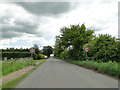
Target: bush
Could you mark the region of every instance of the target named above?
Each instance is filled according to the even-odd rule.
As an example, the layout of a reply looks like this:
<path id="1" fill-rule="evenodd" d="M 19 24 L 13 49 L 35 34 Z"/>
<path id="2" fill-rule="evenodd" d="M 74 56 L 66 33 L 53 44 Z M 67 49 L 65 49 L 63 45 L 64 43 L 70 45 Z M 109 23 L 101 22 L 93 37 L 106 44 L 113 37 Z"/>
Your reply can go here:
<path id="1" fill-rule="evenodd" d="M 42 54 L 38 54 L 38 58 L 36 59 L 44 59 L 45 57 L 46 56 Z"/>
<path id="2" fill-rule="evenodd" d="M 33 53 L 33 59 L 36 60 L 38 59 L 38 57 L 36 53 Z"/>
<path id="3" fill-rule="evenodd" d="M 118 62 L 120 57 L 119 53 L 119 49 L 118 44 L 115 40 L 115 38 L 110 36 L 111 35 L 106 34 L 104 35 L 100 34 L 102 35 L 98 35 L 100 36 L 95 38 L 95 39 L 88 43 L 83 46 L 85 47 L 89 47 L 89 52 L 87 53 L 89 57 L 92 57 L 90 58 L 94 57 L 94 60 L 97 61 L 107 62 L 112 61 L 117 61 Z"/>
<path id="4" fill-rule="evenodd" d="M 33 58 L 34 60 L 45 59 L 45 55 L 41 54 L 38 54 L 38 55 L 35 53 L 33 53 Z"/>
<path id="5" fill-rule="evenodd" d="M 69 50 L 67 50 L 63 51 L 60 55 L 60 58 L 63 59 L 68 59 L 69 57 Z"/>
<path id="6" fill-rule="evenodd" d="M 29 52 L 2 52 L 2 59 L 3 61 L 4 57 L 8 57 L 6 58 L 9 59 L 14 58 L 12 59 L 17 58 L 21 58 L 30 57 L 31 55 L 31 53 Z"/>

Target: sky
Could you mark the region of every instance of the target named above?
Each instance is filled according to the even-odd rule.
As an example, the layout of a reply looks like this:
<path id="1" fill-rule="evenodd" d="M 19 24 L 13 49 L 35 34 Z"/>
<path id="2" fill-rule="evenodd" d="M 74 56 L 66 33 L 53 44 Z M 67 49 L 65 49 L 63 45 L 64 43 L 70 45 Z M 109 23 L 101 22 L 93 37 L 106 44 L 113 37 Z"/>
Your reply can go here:
<path id="1" fill-rule="evenodd" d="M 55 0 L 51 2 L 45 1 L 47 2 L 39 1 L 39 0 L 31 2 L 27 2 L 27 0 L 22 0 L 22 2 L 18 2 L 14 0 L 11 2 L 7 0 L 1 0 L 0 5 L 0 27 L 1 35 L 0 44 L 0 48 L 8 48 L 12 47 L 17 48 L 28 48 L 33 47 L 34 44 L 36 44 L 41 48 L 44 46 L 51 45 L 49 46 L 54 46 L 55 42 L 55 37 L 60 34 L 60 28 L 64 27 L 64 26 L 68 27 L 71 25 L 83 24 L 84 23 L 87 28 L 90 29 L 94 29 L 96 35 L 101 34 L 109 34 L 113 36 L 111 37 L 118 37 L 118 0 L 77 0 L 71 1 L 65 0 L 67 1 L 61 1 Z"/>

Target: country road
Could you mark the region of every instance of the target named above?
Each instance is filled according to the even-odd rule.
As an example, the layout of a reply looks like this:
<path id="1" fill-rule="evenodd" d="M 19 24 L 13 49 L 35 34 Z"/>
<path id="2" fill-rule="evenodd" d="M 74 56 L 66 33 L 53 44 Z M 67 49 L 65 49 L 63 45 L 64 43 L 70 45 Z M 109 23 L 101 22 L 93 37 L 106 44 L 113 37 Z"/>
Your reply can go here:
<path id="1" fill-rule="evenodd" d="M 72 64 L 59 60 L 51 58 L 50 58 L 47 60 L 34 71 L 27 77 L 18 84 L 15 88 L 118 88 L 118 80 L 112 78 L 105 75 L 100 74 L 93 71 L 92 70 L 88 70 L 79 66 Z"/>

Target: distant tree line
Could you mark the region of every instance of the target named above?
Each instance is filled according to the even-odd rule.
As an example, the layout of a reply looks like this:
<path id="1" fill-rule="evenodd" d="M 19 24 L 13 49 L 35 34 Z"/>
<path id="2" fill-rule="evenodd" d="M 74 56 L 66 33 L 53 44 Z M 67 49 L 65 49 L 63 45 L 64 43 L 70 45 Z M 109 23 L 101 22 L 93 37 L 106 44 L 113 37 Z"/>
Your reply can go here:
<path id="1" fill-rule="evenodd" d="M 42 50 L 39 50 L 38 45 L 36 44 L 34 45 L 35 51 L 35 53 L 33 53 L 33 59 L 35 60 L 40 59 L 44 59 L 46 55 L 48 59 L 50 56 L 50 54 L 54 53 L 53 52 L 53 48 L 52 47 L 48 45 L 49 46 L 44 46 Z"/>
<path id="2" fill-rule="evenodd" d="M 12 59 L 18 58 L 22 58 L 31 57 L 31 53 L 29 52 L 2 52 L 2 59 L 3 61 L 5 57 L 8 59 L 14 58 Z"/>
<path id="3" fill-rule="evenodd" d="M 1 49 L 2 51 L 2 53 L 1 52 L 0 54 L 2 54 L 2 58 L 3 60 L 5 56 L 6 57 L 8 58 L 6 59 L 16 58 L 20 58 L 31 57 L 30 48 L 23 49 L 23 48 L 18 49 L 16 48 L 8 48 L 6 49 Z M 42 50 L 40 50 L 37 44 L 34 44 L 34 47 L 31 48 L 35 48 L 35 53 L 33 53 L 33 59 L 37 60 L 40 59 L 44 59 L 45 57 L 46 55 L 48 59 L 50 56 L 50 54 L 54 53 L 53 52 L 53 48 L 50 46 L 44 46 Z"/>
<path id="4" fill-rule="evenodd" d="M 53 48 L 50 46 L 44 46 L 42 50 L 42 54 L 46 55 L 46 56 L 50 57 L 50 54 L 54 53 L 53 52 Z"/>
<path id="5" fill-rule="evenodd" d="M 29 49 L 28 48 L 24 49 L 20 48 L 21 49 L 13 48 L 8 48 L 6 49 L 1 49 L 3 53 L 4 52 L 29 52 Z"/>

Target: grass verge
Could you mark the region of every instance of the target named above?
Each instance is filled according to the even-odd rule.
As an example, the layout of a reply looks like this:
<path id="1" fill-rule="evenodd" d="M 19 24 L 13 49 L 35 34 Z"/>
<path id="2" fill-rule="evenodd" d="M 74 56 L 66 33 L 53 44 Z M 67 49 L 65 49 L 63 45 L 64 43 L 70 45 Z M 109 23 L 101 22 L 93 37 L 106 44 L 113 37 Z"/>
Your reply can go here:
<path id="1" fill-rule="evenodd" d="M 81 61 L 67 60 L 63 60 L 77 65 L 78 65 L 83 67 L 97 71 L 97 72 L 106 74 L 111 76 L 115 76 L 116 78 L 120 78 L 120 71 L 119 67 L 120 63 L 110 61 L 108 62 L 102 63 L 104 62 L 98 62 L 86 60 L 85 61 Z"/>
<path id="2" fill-rule="evenodd" d="M 33 71 L 40 65 L 46 61 L 46 59 L 42 60 L 43 61 L 39 60 L 42 61 L 37 65 L 36 66 L 35 68 L 34 68 L 30 71 L 16 79 L 7 83 L 3 85 L 2 86 L 2 90 L 6 90 L 4 89 L 10 90 L 10 89 L 15 87 L 15 85 L 23 79 L 29 75 L 27 74 L 29 74 Z M 37 62 L 37 61 L 36 60 L 36 62 Z"/>
<path id="3" fill-rule="evenodd" d="M 27 59 L 22 59 L 12 60 L 2 61 L 2 76 L 4 76 L 10 73 L 18 70 L 23 68 L 27 66 L 33 65 L 34 61 L 33 63 L 33 59 L 31 59 L 25 58 Z"/>
<path id="4" fill-rule="evenodd" d="M 36 65 L 34 64 L 38 62 L 42 60 L 35 60 L 27 58 L 25 58 L 23 59 L 12 60 L 2 61 L 2 68 L 1 66 L 2 70 L 2 74 L 0 75 L 1 77 L 1 75 L 4 76 L 8 74 L 23 68 L 27 66 Z"/>

